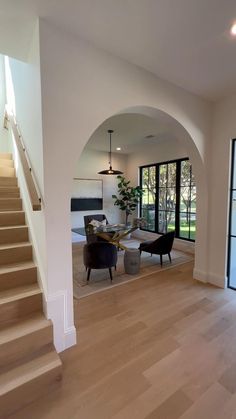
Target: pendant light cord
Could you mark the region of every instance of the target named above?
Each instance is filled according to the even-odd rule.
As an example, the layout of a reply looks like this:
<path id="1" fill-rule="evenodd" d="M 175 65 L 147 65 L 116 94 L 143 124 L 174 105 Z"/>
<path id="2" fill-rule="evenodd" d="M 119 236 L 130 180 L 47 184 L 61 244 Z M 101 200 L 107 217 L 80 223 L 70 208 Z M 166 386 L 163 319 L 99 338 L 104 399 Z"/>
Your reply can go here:
<path id="1" fill-rule="evenodd" d="M 110 171 L 112 168 L 112 162 L 111 147 L 111 132 L 109 132 L 110 138 L 110 146 L 109 157 L 109 161 Z"/>

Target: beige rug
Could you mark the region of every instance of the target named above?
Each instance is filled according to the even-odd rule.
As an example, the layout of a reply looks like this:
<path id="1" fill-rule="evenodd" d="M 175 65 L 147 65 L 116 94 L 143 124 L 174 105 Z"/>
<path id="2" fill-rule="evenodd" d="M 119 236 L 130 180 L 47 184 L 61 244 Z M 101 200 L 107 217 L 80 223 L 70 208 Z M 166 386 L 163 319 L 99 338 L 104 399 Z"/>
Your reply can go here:
<path id="1" fill-rule="evenodd" d="M 171 253 L 172 259 L 172 263 L 169 262 L 168 256 L 163 256 L 163 267 L 160 266 L 160 258 L 156 255 L 150 256 L 150 254 L 143 252 L 141 256 L 141 263 L 140 272 L 135 275 L 129 275 L 124 272 L 124 262 L 123 264 L 124 251 L 118 251 L 118 257 L 117 270 L 113 270 L 113 280 L 111 284 L 108 269 L 96 270 L 91 270 L 90 281 L 87 283 L 87 274 L 83 262 L 83 247 L 84 243 L 72 243 L 73 265 L 73 275 L 74 297 L 78 299 L 103 290 L 135 280 L 166 269 L 169 269 L 177 265 L 193 260 L 193 255 L 185 253 L 173 249 Z M 140 242 L 137 240 L 131 239 L 123 241 L 126 247 L 138 248 Z"/>

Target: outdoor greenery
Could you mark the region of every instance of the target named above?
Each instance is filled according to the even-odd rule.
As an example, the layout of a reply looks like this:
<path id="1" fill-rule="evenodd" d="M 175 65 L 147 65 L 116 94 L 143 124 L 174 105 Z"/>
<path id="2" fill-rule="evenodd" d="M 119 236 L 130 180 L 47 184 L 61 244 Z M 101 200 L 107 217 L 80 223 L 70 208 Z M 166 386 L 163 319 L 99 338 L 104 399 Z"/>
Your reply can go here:
<path id="1" fill-rule="evenodd" d="M 126 181 L 125 177 L 119 175 L 118 177 L 117 175 L 118 183 L 118 195 L 120 196 L 114 195 L 112 195 L 112 198 L 115 199 L 114 205 L 118 206 L 122 211 L 125 211 L 126 219 L 126 224 L 128 224 L 128 218 L 131 213 L 135 210 L 139 202 L 142 195 L 143 195 L 143 191 L 141 187 L 139 186 L 134 187 L 130 186 L 130 181 Z"/>
<path id="2" fill-rule="evenodd" d="M 179 200 L 178 206 L 179 228 L 179 236 L 185 238 L 195 239 L 196 219 L 196 191 L 195 180 L 192 172 L 191 163 L 187 160 L 183 160 L 178 163 L 179 171 L 177 171 L 177 162 L 173 162 L 150 166 L 142 168 L 142 187 L 144 191 L 142 201 L 141 215 L 147 220 L 148 230 L 155 231 L 157 223 L 159 233 L 163 233 L 175 229 L 176 221 L 176 194 L 178 194 Z M 158 201 L 158 220 L 155 219 L 157 215 L 156 210 L 156 198 Z M 179 173 L 178 180 L 176 174 Z M 158 179 L 158 185 L 155 184 Z M 176 188 L 178 184 L 178 190 Z"/>

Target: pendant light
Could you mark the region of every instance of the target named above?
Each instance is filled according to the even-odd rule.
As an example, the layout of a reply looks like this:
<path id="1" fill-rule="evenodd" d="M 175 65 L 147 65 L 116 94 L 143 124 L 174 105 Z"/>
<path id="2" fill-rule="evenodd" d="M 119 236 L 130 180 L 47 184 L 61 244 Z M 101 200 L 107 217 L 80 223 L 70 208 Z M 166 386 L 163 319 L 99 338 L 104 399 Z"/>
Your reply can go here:
<path id="1" fill-rule="evenodd" d="M 109 153 L 109 169 L 98 172 L 98 174 L 107 175 L 115 175 L 122 174 L 124 173 L 118 170 L 114 170 L 112 167 L 112 162 L 111 145 L 111 136 L 114 131 L 112 130 L 108 130 L 110 146 Z"/>

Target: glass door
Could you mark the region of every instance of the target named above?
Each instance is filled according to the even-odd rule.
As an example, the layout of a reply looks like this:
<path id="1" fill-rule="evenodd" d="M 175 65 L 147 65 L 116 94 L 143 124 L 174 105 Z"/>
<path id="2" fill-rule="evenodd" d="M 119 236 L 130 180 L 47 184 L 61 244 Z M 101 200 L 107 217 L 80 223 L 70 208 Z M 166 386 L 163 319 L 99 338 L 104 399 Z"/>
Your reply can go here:
<path id="1" fill-rule="evenodd" d="M 231 288 L 236 289 L 236 140 L 233 140 L 232 149 L 232 155 L 231 174 L 230 197 L 230 204 L 229 225 L 229 231 L 228 254 L 228 287 Z"/>

